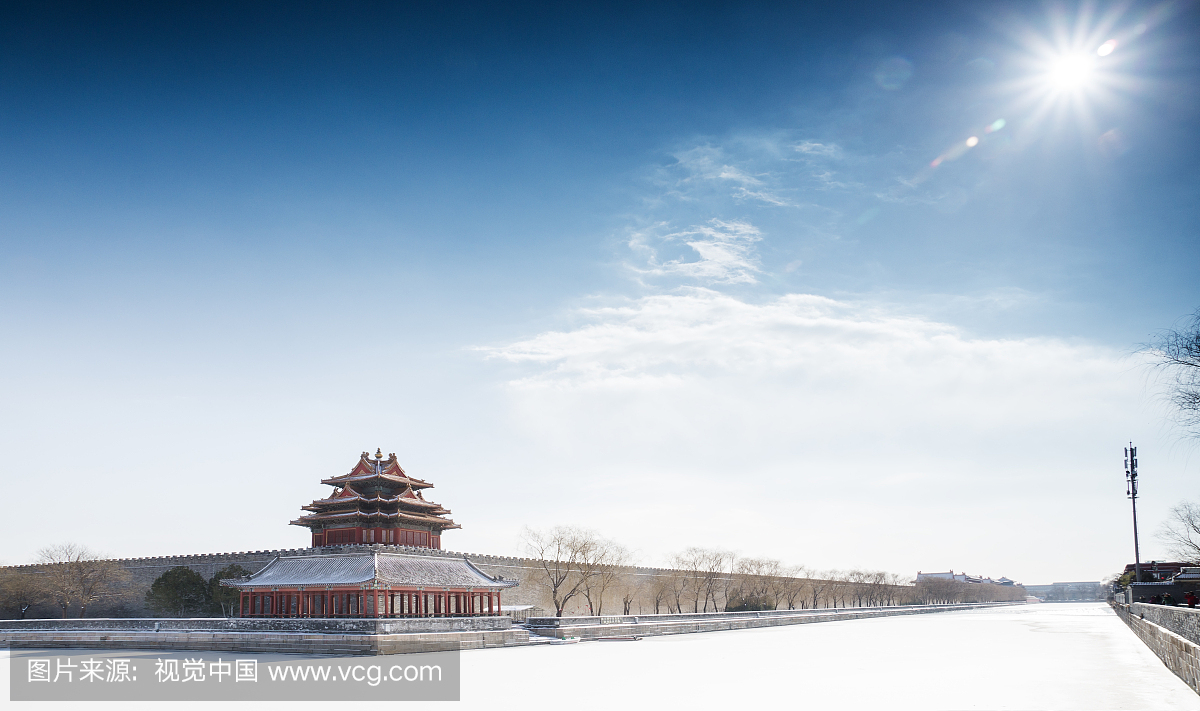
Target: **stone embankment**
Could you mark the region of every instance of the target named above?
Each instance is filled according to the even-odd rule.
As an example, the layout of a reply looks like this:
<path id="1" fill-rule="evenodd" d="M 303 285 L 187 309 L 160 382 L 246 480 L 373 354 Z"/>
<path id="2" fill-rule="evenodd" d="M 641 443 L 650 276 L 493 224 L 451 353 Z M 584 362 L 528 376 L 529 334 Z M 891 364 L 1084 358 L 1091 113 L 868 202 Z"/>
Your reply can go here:
<path id="1" fill-rule="evenodd" d="M 1196 692 L 1200 693 L 1200 616 L 1200 610 L 1195 609 L 1138 603 L 1129 604 L 1113 603 L 1113 607 L 1117 614 L 1148 647 L 1161 659 L 1166 666 Z"/>
<path id="2" fill-rule="evenodd" d="M 176 619 L 130 618 L 47 620 L 0 620 L 0 644 L 18 648 L 55 648 L 185 650 L 347 655 L 372 655 L 474 649 L 524 645 L 530 643 L 527 630 L 514 627 L 509 617 L 482 617 L 478 618 L 341 619 L 284 618 L 274 619 L 228 619 L 214 618 Z"/>
<path id="3" fill-rule="evenodd" d="M 582 617 L 545 617 L 531 618 L 526 622 L 530 632 L 536 635 L 563 639 L 573 637 L 585 640 L 681 634 L 839 621 L 880 617 L 980 609 L 1024 603 L 1003 602 L 989 603 L 797 610 L 781 610 L 754 612 Z"/>
<path id="4" fill-rule="evenodd" d="M 378 619 L 270 618 L 266 619 L 176 618 L 119 618 L 48 620 L 0 620 L 0 643 L 19 648 L 156 649 L 347 655 L 370 655 L 489 648 L 530 644 L 530 632 L 539 637 L 578 638 L 590 640 L 692 633 L 838 621 L 890 616 L 980 609 L 1021 603 L 983 603 L 971 604 L 768 611 L 756 612 L 548 618 L 530 618 L 527 629 L 514 626 L 510 617 Z"/>

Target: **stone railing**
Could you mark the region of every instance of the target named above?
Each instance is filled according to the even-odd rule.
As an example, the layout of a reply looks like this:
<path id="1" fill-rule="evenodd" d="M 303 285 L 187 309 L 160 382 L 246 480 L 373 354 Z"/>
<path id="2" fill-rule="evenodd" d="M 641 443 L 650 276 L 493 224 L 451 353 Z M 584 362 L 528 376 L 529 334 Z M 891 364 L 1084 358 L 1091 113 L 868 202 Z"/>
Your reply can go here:
<path id="1" fill-rule="evenodd" d="M 1026 603 L 1022 602 L 1002 602 L 998 603 L 972 603 L 941 605 L 920 605 L 885 607 L 825 608 L 817 609 L 724 613 L 697 613 L 624 616 L 550 617 L 530 617 L 527 622 L 528 629 L 536 635 L 562 638 L 569 637 L 592 639 L 647 636 L 728 630 L 824 622 L 867 618 L 980 609 Z"/>
<path id="2" fill-rule="evenodd" d="M 549 627 L 591 625 L 598 625 L 706 621 L 715 619 L 764 618 L 803 615 L 856 614 L 867 612 L 881 613 L 889 611 L 933 612 L 975 608 L 985 606 L 1014 603 L 964 603 L 962 604 L 886 606 L 863 607 L 784 609 L 757 611 L 658 614 L 602 616 L 531 617 L 526 622 L 532 627 Z"/>

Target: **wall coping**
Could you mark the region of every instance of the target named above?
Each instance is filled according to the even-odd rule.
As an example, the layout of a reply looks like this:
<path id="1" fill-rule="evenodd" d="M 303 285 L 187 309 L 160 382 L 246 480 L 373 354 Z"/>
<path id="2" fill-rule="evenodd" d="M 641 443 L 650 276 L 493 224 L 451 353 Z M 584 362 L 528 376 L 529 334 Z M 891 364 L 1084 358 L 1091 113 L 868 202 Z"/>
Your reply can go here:
<path id="1" fill-rule="evenodd" d="M 857 614 L 873 611 L 880 612 L 902 610 L 909 611 L 924 610 L 929 611 L 971 609 L 1020 604 L 1026 604 L 1023 600 L 984 603 L 961 603 L 930 605 L 917 605 L 829 608 L 699 613 L 597 616 L 529 617 L 526 624 L 532 628 L 553 628 L 615 624 L 645 624 L 715 620 L 730 620 L 830 614 Z"/>

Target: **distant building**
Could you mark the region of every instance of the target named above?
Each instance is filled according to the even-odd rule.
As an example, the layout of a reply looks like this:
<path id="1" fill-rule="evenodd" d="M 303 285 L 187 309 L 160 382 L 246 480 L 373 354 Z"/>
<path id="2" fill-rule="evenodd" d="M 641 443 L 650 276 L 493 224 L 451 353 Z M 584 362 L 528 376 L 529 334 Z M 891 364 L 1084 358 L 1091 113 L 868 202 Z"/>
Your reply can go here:
<path id="1" fill-rule="evenodd" d="M 920 582 L 926 580 L 953 580 L 959 582 L 982 584 L 984 583 L 1005 586 L 1019 586 L 1020 584 L 1006 577 L 995 579 L 988 577 L 967 575 L 966 573 L 955 573 L 952 569 L 946 572 L 940 572 L 926 573 L 918 571 L 915 582 Z"/>
<path id="2" fill-rule="evenodd" d="M 1088 581 L 1084 582 L 1058 582 L 1048 585 L 1025 585 L 1026 592 L 1047 602 L 1105 600 L 1107 595 L 1107 588 L 1100 581 Z"/>
<path id="3" fill-rule="evenodd" d="M 1161 582 L 1169 580 L 1181 572 L 1183 568 L 1193 566 L 1193 563 L 1183 562 L 1165 562 L 1151 561 L 1147 563 L 1141 563 L 1141 570 L 1142 582 Z M 1135 564 L 1131 563 L 1125 566 L 1123 574 L 1132 574 L 1135 570 Z"/>

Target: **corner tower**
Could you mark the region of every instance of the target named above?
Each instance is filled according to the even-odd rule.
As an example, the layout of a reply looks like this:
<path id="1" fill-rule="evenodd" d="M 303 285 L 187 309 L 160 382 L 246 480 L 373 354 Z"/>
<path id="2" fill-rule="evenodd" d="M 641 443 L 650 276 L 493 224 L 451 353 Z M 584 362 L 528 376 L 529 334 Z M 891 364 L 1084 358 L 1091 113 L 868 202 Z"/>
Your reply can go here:
<path id="1" fill-rule="evenodd" d="M 433 502 L 424 500 L 422 491 L 434 486 L 426 481 L 408 476 L 398 464 L 394 452 L 384 459 L 381 450 L 377 450 L 373 460 L 369 452 L 363 452 L 354 468 L 344 475 L 327 479 L 320 482 L 334 487 L 334 493 L 327 498 L 314 501 L 301 509 L 311 512 L 290 523 L 311 529 L 313 547 L 345 544 L 368 543 L 441 549 L 441 531 L 462 527 L 448 518 L 450 511 Z"/>

